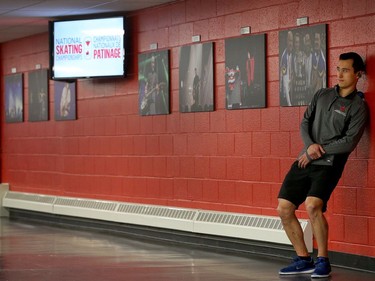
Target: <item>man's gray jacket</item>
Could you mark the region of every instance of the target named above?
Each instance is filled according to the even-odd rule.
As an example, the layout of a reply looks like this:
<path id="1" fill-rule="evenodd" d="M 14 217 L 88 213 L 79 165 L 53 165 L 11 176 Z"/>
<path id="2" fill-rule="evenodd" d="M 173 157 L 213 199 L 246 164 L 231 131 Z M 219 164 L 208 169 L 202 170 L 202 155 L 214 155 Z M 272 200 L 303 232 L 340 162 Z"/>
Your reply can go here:
<path id="1" fill-rule="evenodd" d="M 355 148 L 359 141 L 364 131 L 367 119 L 367 108 L 362 94 L 356 90 L 346 97 L 339 96 L 339 89 L 338 85 L 333 88 L 325 88 L 318 91 L 314 96 L 311 102 L 305 111 L 303 119 L 301 123 L 301 135 L 305 146 L 302 153 L 305 153 L 308 147 L 312 144 L 316 143 L 321 145 L 326 152 L 322 158 L 312 161 L 312 164 L 319 165 L 332 165 L 335 157 L 339 155 L 346 162 L 349 155 Z"/>

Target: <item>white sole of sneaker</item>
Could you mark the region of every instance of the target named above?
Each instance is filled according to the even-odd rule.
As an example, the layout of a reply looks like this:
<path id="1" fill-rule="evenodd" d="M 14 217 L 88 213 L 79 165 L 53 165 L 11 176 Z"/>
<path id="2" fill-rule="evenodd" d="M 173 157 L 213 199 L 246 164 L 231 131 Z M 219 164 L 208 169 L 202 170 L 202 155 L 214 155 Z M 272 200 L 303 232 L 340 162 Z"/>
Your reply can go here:
<path id="1" fill-rule="evenodd" d="M 297 275 L 310 274 L 314 272 L 314 269 L 310 269 L 310 270 L 303 271 L 293 272 L 279 272 L 279 275 Z"/>
<path id="2" fill-rule="evenodd" d="M 311 278 L 326 278 L 330 276 L 330 274 L 325 274 L 327 275 L 311 275 Z"/>

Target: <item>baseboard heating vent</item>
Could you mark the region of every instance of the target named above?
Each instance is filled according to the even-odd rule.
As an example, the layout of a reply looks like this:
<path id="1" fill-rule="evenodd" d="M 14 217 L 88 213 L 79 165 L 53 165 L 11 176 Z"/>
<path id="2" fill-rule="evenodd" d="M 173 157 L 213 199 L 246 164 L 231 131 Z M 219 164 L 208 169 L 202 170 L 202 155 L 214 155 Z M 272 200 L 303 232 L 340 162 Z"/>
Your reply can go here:
<path id="1" fill-rule="evenodd" d="M 96 200 L 90 199 L 73 198 L 63 197 L 57 197 L 54 205 L 53 206 L 53 213 L 56 214 L 70 216 L 80 217 L 93 219 L 106 220 L 111 220 L 111 214 L 116 214 L 118 203 L 109 201 Z"/>
<path id="2" fill-rule="evenodd" d="M 57 206 L 75 207 L 82 208 L 94 209 L 98 210 L 111 211 L 115 211 L 116 207 L 117 207 L 117 203 L 113 202 L 109 202 L 96 200 L 84 199 L 67 198 L 61 197 L 63 198 L 57 198 L 54 205 Z"/>
<path id="3" fill-rule="evenodd" d="M 279 218 L 266 216 L 247 215 L 226 213 L 207 211 L 200 211 L 198 216 L 194 224 L 194 232 L 241 238 L 260 241 L 273 242 L 284 244 L 289 244 L 290 242 L 284 232 L 283 227 Z M 308 248 L 312 250 L 312 232 L 311 227 L 308 221 L 300 221 L 303 230 L 305 234 L 305 237 Z"/>
<path id="4" fill-rule="evenodd" d="M 43 195 L 26 193 L 10 192 L 9 191 L 5 193 L 3 200 L 3 204 L 5 203 L 4 207 L 15 208 L 36 211 L 40 212 L 53 213 L 53 205 L 56 198 L 55 196 Z"/>
<path id="5" fill-rule="evenodd" d="M 130 204 L 120 203 L 118 210 L 119 215 L 121 216 L 121 220 L 117 220 L 125 223 L 129 223 L 149 226 L 166 228 L 175 229 L 192 232 L 194 228 L 193 224 L 195 219 L 198 215 L 198 210 L 185 209 L 169 207 L 157 206 L 144 205 L 136 204 Z"/>
<path id="6" fill-rule="evenodd" d="M 169 207 L 148 206 L 135 204 L 120 204 L 119 208 L 118 209 L 119 212 L 128 213 L 138 214 L 162 217 L 177 219 L 193 220 L 195 218 L 196 214 L 196 210 L 187 210 Z"/>
<path id="7" fill-rule="evenodd" d="M 7 191 L 2 199 L 3 207 L 28 210 L 68 216 L 87 218 L 116 222 L 172 229 L 183 231 L 205 234 L 222 236 L 291 245 L 285 233 L 278 217 L 252 215 L 203 210 L 129 203 L 78 198 L 52 196 L 17 192 Z M 311 253 L 313 249 L 312 230 L 309 220 L 300 220 L 301 226 L 303 230 L 306 244 Z"/>

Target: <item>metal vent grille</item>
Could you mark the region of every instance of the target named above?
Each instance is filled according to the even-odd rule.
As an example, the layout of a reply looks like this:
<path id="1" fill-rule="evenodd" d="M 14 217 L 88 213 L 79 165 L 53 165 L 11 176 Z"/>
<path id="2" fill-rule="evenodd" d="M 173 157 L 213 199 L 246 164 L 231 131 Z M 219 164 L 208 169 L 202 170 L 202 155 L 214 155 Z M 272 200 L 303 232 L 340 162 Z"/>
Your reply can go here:
<path id="1" fill-rule="evenodd" d="M 223 224 L 251 227 L 263 228 L 279 230 L 283 229 L 280 218 L 263 217 L 261 216 L 239 215 L 219 213 L 205 212 L 200 212 L 196 220 L 200 222 L 216 223 Z"/>
<path id="2" fill-rule="evenodd" d="M 43 195 L 31 194 L 25 193 L 7 192 L 4 197 L 5 198 L 7 199 L 20 200 L 32 202 L 43 203 L 47 204 L 51 204 L 54 202 L 55 198 L 54 196 Z"/>
<path id="3" fill-rule="evenodd" d="M 91 209 L 109 211 L 115 211 L 117 206 L 117 203 L 113 202 L 107 202 L 92 200 L 87 199 L 87 200 L 83 199 L 71 198 L 57 198 L 56 203 L 55 201 L 55 206 L 68 206 Z"/>
<path id="4" fill-rule="evenodd" d="M 188 210 L 172 208 L 163 207 L 147 206 L 138 205 L 124 204 L 120 204 L 118 210 L 118 212 L 125 213 L 137 214 L 153 216 L 169 218 L 181 219 L 186 220 L 193 220 L 196 215 L 197 211 L 195 210 Z"/>

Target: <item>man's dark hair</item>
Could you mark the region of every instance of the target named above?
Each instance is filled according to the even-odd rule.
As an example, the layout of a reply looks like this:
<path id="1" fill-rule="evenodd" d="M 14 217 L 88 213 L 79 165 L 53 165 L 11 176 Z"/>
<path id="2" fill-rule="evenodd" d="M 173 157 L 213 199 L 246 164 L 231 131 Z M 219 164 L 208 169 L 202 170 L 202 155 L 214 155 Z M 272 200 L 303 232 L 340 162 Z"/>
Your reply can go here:
<path id="1" fill-rule="evenodd" d="M 339 60 L 347 60 L 351 59 L 353 60 L 353 64 L 354 72 L 357 73 L 359 71 L 365 71 L 365 65 L 361 56 L 358 54 L 354 52 L 346 52 L 348 53 L 343 53 L 339 56 Z"/>

